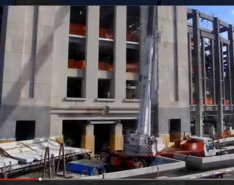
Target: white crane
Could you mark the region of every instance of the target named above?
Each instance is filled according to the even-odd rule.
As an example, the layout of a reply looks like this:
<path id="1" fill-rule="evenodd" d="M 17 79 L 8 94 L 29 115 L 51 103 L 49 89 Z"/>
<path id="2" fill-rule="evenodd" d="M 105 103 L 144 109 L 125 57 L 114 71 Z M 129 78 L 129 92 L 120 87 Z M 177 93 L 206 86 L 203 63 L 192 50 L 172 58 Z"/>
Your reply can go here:
<path id="1" fill-rule="evenodd" d="M 144 65 L 144 69 L 141 80 L 141 99 L 140 110 L 138 120 L 137 131 L 133 134 L 128 133 L 125 137 L 124 150 L 126 154 L 133 156 L 153 156 L 159 151 L 163 149 L 164 147 L 160 139 L 152 136 L 151 126 L 152 127 L 151 111 L 151 107 L 153 104 L 158 105 L 157 98 L 157 93 L 158 89 L 157 84 L 157 58 L 155 54 L 157 52 L 155 46 L 158 40 L 157 35 L 155 37 L 155 23 L 156 25 L 155 16 L 155 7 L 150 5 L 149 10 L 147 28 L 147 33 L 145 41 L 145 48 L 146 59 Z"/>

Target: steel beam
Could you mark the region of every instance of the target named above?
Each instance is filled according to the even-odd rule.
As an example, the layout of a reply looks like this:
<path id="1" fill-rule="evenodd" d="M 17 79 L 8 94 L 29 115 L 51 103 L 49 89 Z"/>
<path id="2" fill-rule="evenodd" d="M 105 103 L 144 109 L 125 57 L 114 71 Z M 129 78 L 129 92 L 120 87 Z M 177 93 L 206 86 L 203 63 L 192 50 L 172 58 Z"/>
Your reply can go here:
<path id="1" fill-rule="evenodd" d="M 200 29 L 201 35 L 202 36 L 207 38 L 212 39 L 214 40 L 215 38 L 214 34 L 210 32 L 203 29 Z"/>
<path id="2" fill-rule="evenodd" d="M 213 100 L 215 106 L 216 104 L 216 83 L 215 74 L 216 76 L 215 67 L 215 63 L 214 52 L 215 54 L 214 49 L 214 40 L 211 40 L 211 48 L 212 62 L 212 74 L 213 80 L 212 78 L 213 86 Z"/>
<path id="3" fill-rule="evenodd" d="M 219 25 L 220 25 L 227 28 L 229 27 L 229 24 L 226 22 L 222 20 L 219 20 Z M 215 16 L 214 21 L 216 18 Z"/>
<path id="4" fill-rule="evenodd" d="M 231 94 L 232 90 L 231 92 L 231 85 L 232 87 L 231 82 L 231 71 L 230 56 L 230 45 L 228 45 L 227 48 L 227 57 L 228 71 L 227 70 L 228 74 L 228 82 L 227 86 L 228 84 L 228 89 L 226 89 L 226 92 L 228 90 L 228 98 L 230 101 L 231 104 L 232 100 L 231 102 L 232 99 Z"/>
<path id="5" fill-rule="evenodd" d="M 214 21 L 214 17 L 211 16 L 201 12 L 199 12 L 200 17 L 209 21 L 212 22 Z"/>
<path id="6" fill-rule="evenodd" d="M 207 100 L 206 93 L 206 69 L 205 64 L 206 66 L 205 61 L 205 46 L 204 48 L 205 42 L 205 38 L 203 37 L 201 37 L 201 67 L 202 77 L 202 81 L 203 89 L 202 87 L 203 91 L 203 103 L 205 106 L 206 102 L 206 98 Z"/>
<path id="7" fill-rule="evenodd" d="M 230 51 L 229 55 L 230 61 L 230 91 L 231 89 L 230 94 L 231 94 L 230 99 L 231 97 L 230 101 L 231 105 L 234 104 L 233 100 L 234 102 L 234 53 L 233 49 L 234 51 L 233 36 L 233 27 L 230 23 L 229 27 L 228 36 L 229 41 L 230 39 L 229 51 Z"/>
<path id="8" fill-rule="evenodd" d="M 220 29 L 220 33 L 227 31 L 228 31 L 228 28 L 227 27 L 223 27 L 221 28 Z"/>
<path id="9" fill-rule="evenodd" d="M 230 41 L 222 37 L 220 37 L 220 40 L 224 43 L 228 45 L 229 43 L 230 45 Z"/>
<path id="10" fill-rule="evenodd" d="M 214 20 L 214 24 L 215 42 L 215 61 L 216 79 L 216 91 L 217 99 L 216 99 L 218 106 L 218 111 L 217 128 L 217 136 L 220 137 L 221 137 L 223 130 L 223 79 L 222 63 L 221 54 L 220 37 L 219 32 L 220 22 L 218 18 L 215 18 Z"/>
<path id="11" fill-rule="evenodd" d="M 193 19 L 194 37 L 194 55 L 195 59 L 194 62 L 196 71 L 195 76 L 195 94 L 197 106 L 196 111 L 195 131 L 195 134 L 198 136 L 202 136 L 203 134 L 203 121 L 202 117 L 203 111 L 203 101 L 202 82 L 201 63 L 201 57 L 200 40 L 199 21 L 199 16 L 198 11 L 194 10 L 193 11 Z"/>

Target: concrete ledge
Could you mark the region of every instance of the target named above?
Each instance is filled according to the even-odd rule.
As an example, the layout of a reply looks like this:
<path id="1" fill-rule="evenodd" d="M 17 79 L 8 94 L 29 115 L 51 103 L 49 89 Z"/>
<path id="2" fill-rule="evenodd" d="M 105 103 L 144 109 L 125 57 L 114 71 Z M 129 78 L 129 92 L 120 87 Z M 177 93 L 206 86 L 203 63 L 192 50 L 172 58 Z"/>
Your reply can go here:
<path id="1" fill-rule="evenodd" d="M 177 161 L 177 162 L 174 161 L 168 164 L 163 164 L 155 166 L 153 166 L 142 168 L 130 170 L 118 171 L 120 172 L 106 173 L 104 175 L 104 179 L 110 179 L 127 178 L 139 178 L 143 177 L 147 175 L 148 176 L 156 176 L 157 173 L 168 171 L 176 170 L 185 167 L 185 163 L 181 161 Z"/>
<path id="2" fill-rule="evenodd" d="M 85 98 L 77 98 L 67 97 L 63 99 L 66 101 L 85 101 L 87 99 Z"/>
<path id="3" fill-rule="evenodd" d="M 174 154 L 174 158 L 180 160 L 185 161 L 187 169 L 188 168 L 197 169 L 201 170 L 208 169 L 220 168 L 233 166 L 234 164 L 234 154 L 229 154 L 217 156 L 207 157 L 201 157 L 191 156 L 179 154 Z"/>
<path id="4" fill-rule="evenodd" d="M 124 99 L 123 102 L 130 103 L 140 103 L 141 102 L 140 99 Z"/>
<path id="5" fill-rule="evenodd" d="M 131 179 L 132 178 L 142 178 L 147 176 L 152 178 L 156 176 L 157 174 L 161 172 L 177 170 L 185 167 L 185 163 L 182 161 L 180 161 L 173 159 L 162 157 L 156 157 L 163 161 L 168 163 L 166 164 L 161 164 L 148 167 L 130 170 L 125 170 L 116 172 L 106 173 L 105 173 L 101 175 L 93 176 L 89 176 L 83 177 L 80 179 L 116 179 L 127 178 Z"/>
<path id="6" fill-rule="evenodd" d="M 116 100 L 112 98 L 96 98 L 95 101 L 100 102 L 114 102 Z"/>

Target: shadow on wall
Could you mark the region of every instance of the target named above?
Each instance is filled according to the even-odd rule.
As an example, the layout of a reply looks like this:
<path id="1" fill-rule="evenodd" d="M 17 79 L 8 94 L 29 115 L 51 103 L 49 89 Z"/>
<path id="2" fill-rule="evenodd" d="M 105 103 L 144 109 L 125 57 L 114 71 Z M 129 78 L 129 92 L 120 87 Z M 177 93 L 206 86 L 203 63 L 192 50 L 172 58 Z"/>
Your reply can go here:
<path id="1" fill-rule="evenodd" d="M 31 50 L 35 52 L 30 54 L 32 55 L 31 56 L 29 60 L 22 70 L 21 69 L 21 74 L 18 79 L 10 90 L 8 94 L 3 98 L 3 102 L 9 100 L 10 98 L 14 105 L 11 106 L 11 107 L 5 114 L 1 119 L 0 126 L 0 128 L 3 127 L 6 122 L 16 108 L 19 102 L 20 98 L 21 91 L 26 85 L 27 83 L 27 79 L 23 82 L 21 81 L 22 75 L 23 74 L 27 73 L 28 69 L 33 69 L 29 67 L 31 66 L 34 61 L 35 65 L 33 70 L 34 76 L 35 76 L 48 58 L 51 57 L 53 50 L 53 42 L 54 32 L 62 25 L 63 21 L 63 20 L 69 12 L 69 11 L 68 7 L 64 12 L 64 7 L 60 7 L 55 16 L 55 23 L 50 34 L 43 44 L 39 49 L 35 48 Z M 32 46 L 37 47 L 34 45 L 38 44 L 38 38 L 36 34 L 35 36 L 37 37 L 33 37 L 33 42 Z M 38 60 L 38 56 L 43 56 L 42 59 Z M 34 11 L 37 11 L 35 10 L 39 7 L 35 7 Z M 33 81 L 32 83 L 33 87 L 35 84 Z M 18 92 L 16 97 L 15 98 L 16 92 Z M 36 30 L 38 29 L 36 24 Z M 29 79 L 28 79 L 29 82 L 31 80 Z"/>

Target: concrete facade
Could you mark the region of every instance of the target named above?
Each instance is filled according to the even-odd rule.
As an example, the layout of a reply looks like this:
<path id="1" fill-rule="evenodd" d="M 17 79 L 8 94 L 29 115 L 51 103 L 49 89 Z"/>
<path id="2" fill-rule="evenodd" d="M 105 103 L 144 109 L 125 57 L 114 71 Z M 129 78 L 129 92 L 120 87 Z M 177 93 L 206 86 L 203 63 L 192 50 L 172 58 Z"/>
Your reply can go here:
<path id="1" fill-rule="evenodd" d="M 137 120 L 140 100 L 136 99 L 132 100 L 126 99 L 126 80 L 138 80 L 139 74 L 126 73 L 126 37 L 127 7 L 121 6 L 115 6 L 115 17 L 114 67 L 115 71 L 111 74 L 104 73 L 98 69 L 99 35 L 99 24 L 100 6 L 87 6 L 87 31 L 85 39 L 86 49 L 85 57 L 87 66 L 85 71 L 68 68 L 68 55 L 69 41 L 70 7 L 66 6 L 35 7 L 29 6 L 7 7 L 5 47 L 4 54 L 3 79 L 1 97 L 0 128 L 0 139 L 15 139 L 16 120 L 34 120 L 36 124 L 34 137 L 59 136 L 63 135 L 63 120 L 81 120 L 86 128 L 84 134 L 88 131 L 88 124 L 93 121 L 113 121 L 113 132 L 117 131 L 116 136 L 112 136 L 112 142 L 118 143 L 119 147 L 113 144 L 113 148 L 121 149 L 122 137 L 122 131 L 118 131 L 125 124 L 121 124 L 121 120 Z M 169 119 L 181 119 L 181 132 L 190 132 L 190 113 L 189 98 L 188 65 L 186 7 L 167 7 L 159 6 L 157 10 L 157 25 L 159 38 L 157 55 L 159 63 L 159 85 L 159 101 L 158 128 L 159 135 L 169 135 Z M 82 76 L 83 82 L 82 98 L 67 98 L 67 78 Z M 111 87 L 112 98 L 106 99 L 98 99 L 98 79 L 109 75 L 113 83 Z M 141 11 L 141 19 L 140 65 L 144 67 L 144 38 L 147 13 L 147 7 L 142 6 Z M 93 140 L 95 136 L 91 133 L 89 137 Z M 82 144 L 86 147 L 86 142 L 83 138 Z"/>
<path id="2" fill-rule="evenodd" d="M 158 53 L 159 67 L 158 71 L 159 75 L 159 118 L 159 130 L 158 128 L 160 134 L 167 134 L 169 130 L 169 119 L 181 119 L 181 132 L 190 132 L 190 126 L 189 128 L 190 118 L 190 113 L 188 80 L 188 62 L 187 40 L 186 29 L 183 28 L 187 25 L 186 19 L 188 19 L 184 13 L 185 7 L 159 7 L 158 10 L 158 30 L 160 37 L 158 48 Z"/>

